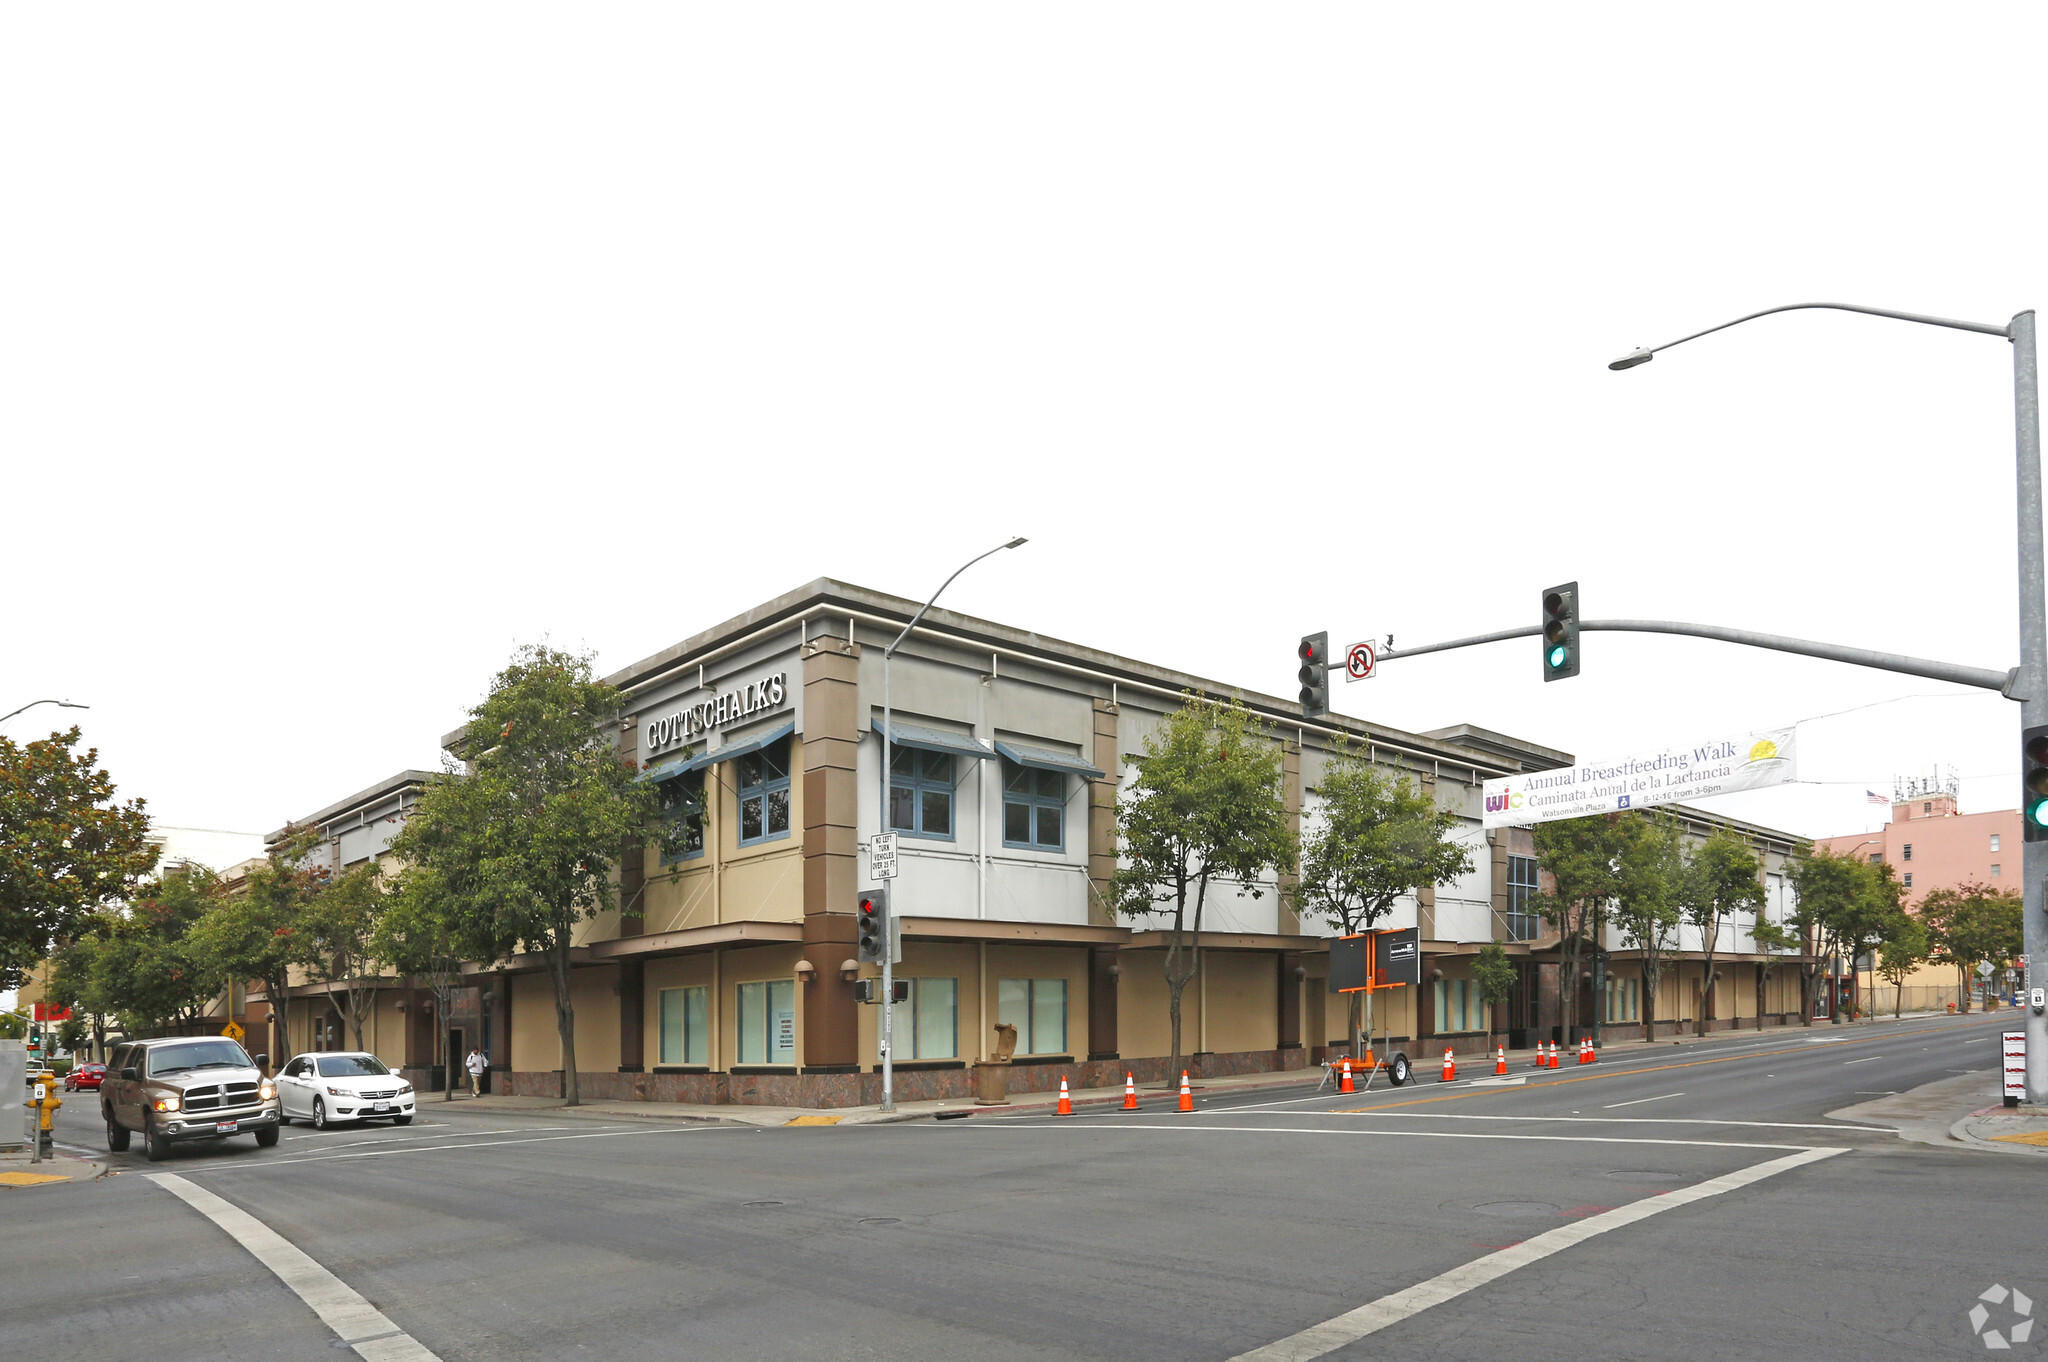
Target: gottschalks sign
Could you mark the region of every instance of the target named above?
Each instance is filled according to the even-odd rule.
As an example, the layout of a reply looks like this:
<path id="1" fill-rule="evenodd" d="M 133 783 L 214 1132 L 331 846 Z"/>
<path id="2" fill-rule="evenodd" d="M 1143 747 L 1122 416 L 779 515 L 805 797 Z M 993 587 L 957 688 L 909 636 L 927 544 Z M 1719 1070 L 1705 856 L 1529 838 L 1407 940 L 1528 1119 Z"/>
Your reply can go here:
<path id="1" fill-rule="evenodd" d="M 1710 739 L 1645 755 L 1602 761 L 1583 761 L 1571 767 L 1487 780 L 1484 785 L 1483 827 L 1488 828 L 1522 825 L 1701 799 L 1705 797 L 1784 783 L 1795 779 L 1795 728 Z"/>
<path id="2" fill-rule="evenodd" d="M 783 704 L 786 694 L 786 673 L 777 673 L 664 716 L 642 719 L 643 748 L 650 753 L 678 742 L 686 741 L 708 730 L 721 728 Z"/>

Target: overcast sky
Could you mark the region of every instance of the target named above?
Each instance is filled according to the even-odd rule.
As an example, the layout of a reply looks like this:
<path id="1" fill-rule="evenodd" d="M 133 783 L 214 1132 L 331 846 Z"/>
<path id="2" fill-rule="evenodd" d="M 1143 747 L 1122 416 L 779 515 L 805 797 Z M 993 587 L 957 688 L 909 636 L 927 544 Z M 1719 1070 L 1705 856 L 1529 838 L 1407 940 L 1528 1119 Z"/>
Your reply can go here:
<path id="1" fill-rule="evenodd" d="M 1833 299 L 1996 322 L 2047 300 L 2037 8 L 1832 6 L 943 5 L 18 8 L 0 18 L 0 314 L 7 583 L 0 707 L 64 696 L 119 783 L 166 823 L 261 832 L 409 767 L 425 767 L 517 643 L 547 638 L 619 667 L 822 574 L 921 598 L 961 561 L 1013 533 L 1032 540 L 960 579 L 952 608 L 1267 692 L 1290 693 L 1294 641 L 1309 629 L 1407 644 L 1536 622 L 1540 588 L 1576 577 L 1589 615 L 1727 623 L 2004 669 L 2017 661 L 2010 345 L 1999 339 L 1832 313 L 1768 318 L 1612 374 L 1606 360 L 1775 303 Z M 1592 634 L 1579 679 L 1543 685 L 1533 639 L 1409 660 L 1336 692 L 1339 710 L 1411 730 L 1467 721 L 1599 757 L 1903 699 L 1801 727 L 1801 785 L 1721 799 L 1725 811 L 1811 836 L 1877 827 L 1892 777 L 1958 768 L 1967 812 L 2015 805 L 2017 707 L 1993 694 L 1702 641 Z M 71 716 L 43 707 L 4 725 L 24 741 Z"/>

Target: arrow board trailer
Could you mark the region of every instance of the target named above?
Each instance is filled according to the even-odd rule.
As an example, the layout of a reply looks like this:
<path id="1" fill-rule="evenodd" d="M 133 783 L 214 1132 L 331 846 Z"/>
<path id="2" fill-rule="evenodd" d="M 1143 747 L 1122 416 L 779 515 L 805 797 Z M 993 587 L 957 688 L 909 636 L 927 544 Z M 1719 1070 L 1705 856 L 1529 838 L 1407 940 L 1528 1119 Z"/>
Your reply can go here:
<path id="1" fill-rule="evenodd" d="M 1482 827 L 1518 826 L 1681 802 L 1790 782 L 1796 779 L 1796 728 L 1789 728 L 1715 737 L 1673 746 L 1654 753 L 1603 760 L 1584 760 L 1567 767 L 1511 775 L 1484 782 Z"/>
<path id="2" fill-rule="evenodd" d="M 1372 993 L 1383 988 L 1420 985 L 1419 929 L 1378 930 L 1331 939 L 1329 993 L 1365 993 L 1366 1011 L 1361 1035 L 1355 1038 L 1354 1054 L 1365 1054 L 1367 1067 L 1375 1069 L 1385 1066 L 1395 1087 L 1407 1082 L 1411 1068 L 1407 1055 L 1391 1051 L 1390 1038 L 1385 1047 L 1388 1052 L 1384 1059 L 1370 1055 Z"/>

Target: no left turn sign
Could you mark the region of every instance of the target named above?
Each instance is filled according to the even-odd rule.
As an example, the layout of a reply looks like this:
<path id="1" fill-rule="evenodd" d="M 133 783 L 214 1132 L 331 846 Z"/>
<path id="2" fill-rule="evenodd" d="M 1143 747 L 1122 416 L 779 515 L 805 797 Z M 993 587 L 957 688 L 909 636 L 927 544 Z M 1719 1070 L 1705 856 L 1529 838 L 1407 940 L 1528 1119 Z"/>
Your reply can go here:
<path id="1" fill-rule="evenodd" d="M 1345 666 L 1348 681 L 1360 681 L 1372 678 L 1375 674 L 1376 653 L 1374 644 L 1370 641 L 1353 644 L 1347 651 Z"/>

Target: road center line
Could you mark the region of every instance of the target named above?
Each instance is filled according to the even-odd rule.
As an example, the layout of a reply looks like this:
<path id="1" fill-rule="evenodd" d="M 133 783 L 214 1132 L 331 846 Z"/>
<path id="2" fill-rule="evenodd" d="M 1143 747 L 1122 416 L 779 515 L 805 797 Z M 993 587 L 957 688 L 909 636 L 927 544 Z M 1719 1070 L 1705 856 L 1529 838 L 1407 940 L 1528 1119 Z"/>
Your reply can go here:
<path id="1" fill-rule="evenodd" d="M 1083 1133 L 1143 1131 L 1193 1133 L 1282 1133 L 1374 1139 L 1385 1138 L 1449 1139 L 1677 1146 L 1771 1150 L 1810 1151 L 1810 1146 L 1733 1141 L 1574 1135 L 1550 1135 L 1461 1131 L 1367 1130 L 1332 1127 L 1308 1128 L 1171 1124 L 1092 1124 L 1077 1126 L 1053 1117 L 1036 1122 L 1013 1121 L 976 1127 L 970 1121 L 964 1126 L 991 1131 L 1062 1129 Z M 936 1124 L 924 1128 L 914 1124 L 902 1128 L 944 1130 Z"/>
<path id="2" fill-rule="evenodd" d="M 1230 1362 L 1308 1362 L 1439 1304 L 1443 1304 L 1514 1271 L 1594 1237 L 1679 1207 L 1740 1188 L 1843 1151 L 1809 1149 L 1617 1208 L 1544 1232 L 1522 1243 L 1495 1252 L 1236 1358 Z"/>
<path id="3" fill-rule="evenodd" d="M 292 1290 L 334 1332 L 368 1362 L 440 1362 L 438 1355 L 426 1348 L 316 1261 L 250 1214 L 177 1174 L 156 1172 L 147 1178 L 173 1193 L 221 1228 Z"/>
<path id="4" fill-rule="evenodd" d="M 1649 1097 L 1611 1104 L 1606 1104 L 1602 1109 L 1613 1109 L 1684 1096 L 1683 1092 L 1678 1092 L 1659 1096 Z"/>

